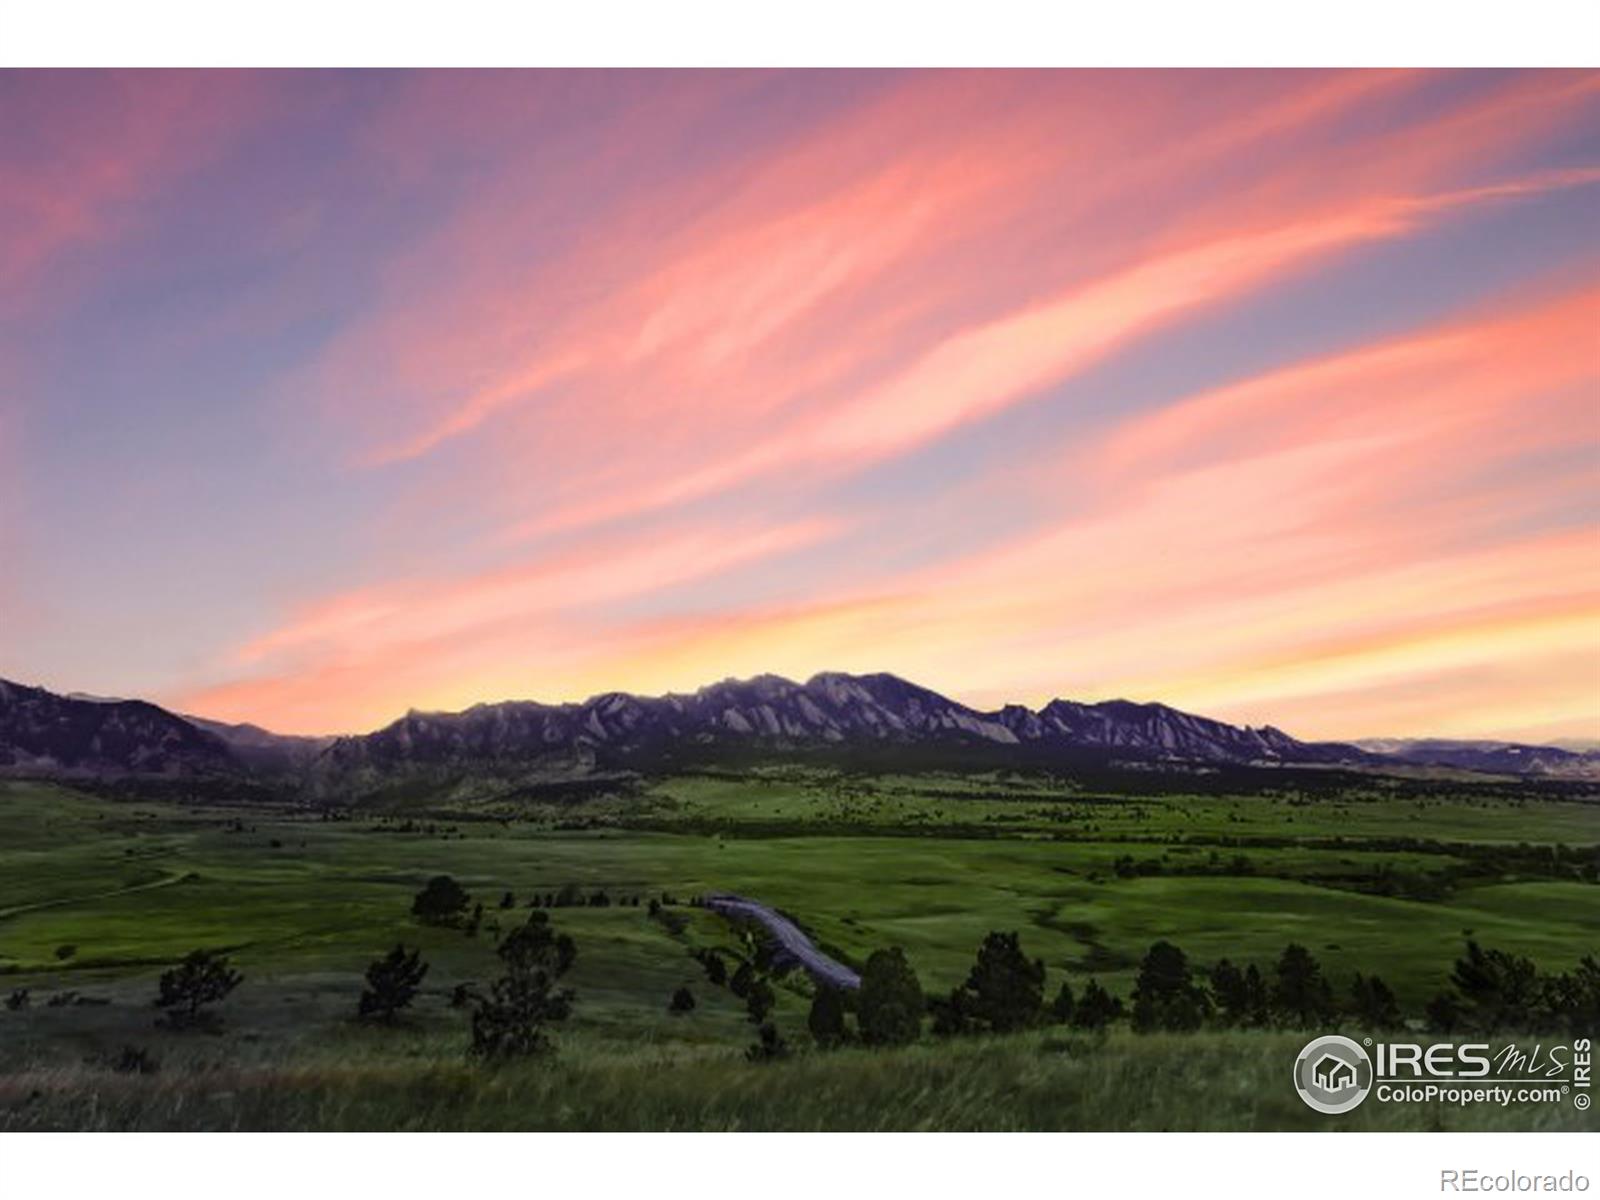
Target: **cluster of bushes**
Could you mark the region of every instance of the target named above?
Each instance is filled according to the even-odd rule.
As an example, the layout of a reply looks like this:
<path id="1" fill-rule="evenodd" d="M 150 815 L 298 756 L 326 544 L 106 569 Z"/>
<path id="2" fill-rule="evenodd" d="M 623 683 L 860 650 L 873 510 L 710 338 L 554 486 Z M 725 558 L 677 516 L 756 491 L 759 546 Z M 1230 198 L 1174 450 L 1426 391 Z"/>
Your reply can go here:
<path id="1" fill-rule="evenodd" d="M 419 921 L 431 925 L 461 928 L 474 937 L 483 925 L 485 909 L 481 902 L 476 902 L 463 886 L 450 875 L 432 877 L 413 901 L 412 916 Z M 645 901 L 639 893 L 614 897 L 602 888 L 587 893 L 570 881 L 557 891 L 533 894 L 528 903 L 529 908 L 606 907 L 616 906 L 638 907 Z M 506 890 L 498 902 L 498 910 L 509 911 L 516 907 L 516 893 Z M 649 902 L 653 916 L 660 902 L 653 899 Z M 499 926 L 491 921 L 490 933 L 498 932 Z"/>
<path id="2" fill-rule="evenodd" d="M 1437 994 L 1426 1008 L 1430 1028 L 1442 1033 L 1465 1031 L 1493 1033 L 1503 1029 L 1544 1033 L 1588 1034 L 1600 1026 L 1600 959 L 1586 954 L 1573 970 L 1556 975 L 1541 975 L 1532 960 L 1504 951 L 1484 948 L 1469 939 L 1465 955 L 1455 962 L 1449 988 Z"/>
<path id="3" fill-rule="evenodd" d="M 934 1033 L 1003 1032 L 1043 1024 L 1065 1024 L 1084 1029 L 1099 1029 L 1125 1015 L 1134 1032 L 1191 1031 L 1206 1027 L 1323 1030 L 1344 1017 L 1374 1031 L 1401 1028 L 1406 1020 L 1394 991 L 1376 974 L 1357 973 L 1343 994 L 1336 991 L 1311 951 L 1291 942 L 1268 971 L 1222 959 L 1206 970 L 1194 968 L 1182 950 L 1166 940 L 1155 942 L 1142 959 L 1133 990 L 1125 1002 L 1112 997 L 1092 978 L 1079 997 L 1065 981 L 1048 1004 L 1044 1003 L 1044 962 L 1026 958 L 1015 934 L 990 933 L 965 984 L 931 1003 Z M 1465 956 L 1455 962 L 1451 990 L 1441 993 L 1426 1008 L 1427 1024 L 1437 1032 L 1515 1030 L 1530 1032 L 1579 1031 L 1600 1022 L 1600 964 L 1589 955 L 1571 972 L 1540 978 L 1532 961 L 1468 942 Z"/>
<path id="4" fill-rule="evenodd" d="M 920 1037 L 924 1012 L 931 1017 L 931 1031 L 938 1036 L 1005 1033 L 1049 1025 L 1096 1031 L 1124 1018 L 1135 1032 L 1187 1032 L 1207 1027 L 1324 1030 L 1345 1017 L 1374 1032 L 1400 1028 L 1407 1020 L 1393 991 L 1378 975 L 1357 973 L 1344 993 L 1336 992 L 1314 955 L 1303 946 L 1290 943 L 1268 971 L 1222 959 L 1207 970 L 1195 968 L 1181 949 L 1165 940 L 1154 943 L 1141 961 L 1134 988 L 1126 1000 L 1113 996 L 1092 977 L 1076 995 L 1067 980 L 1048 996 L 1044 961 L 1026 956 L 1016 932 L 991 932 L 984 940 L 966 980 L 947 994 L 924 998 L 918 980 L 900 949 L 879 950 L 868 961 L 859 992 L 852 996 L 819 985 L 807 1021 L 816 1045 L 828 1049 L 857 1040 L 868 1045 L 903 1045 Z M 1451 975 L 1452 987 L 1428 1004 L 1425 1017 L 1434 1032 L 1583 1032 L 1600 1024 L 1600 962 L 1588 955 L 1571 972 L 1541 977 L 1531 960 L 1469 943 Z"/>
<path id="5" fill-rule="evenodd" d="M 677 937 L 684 933 L 689 924 L 688 918 L 681 913 L 674 911 L 670 905 L 675 905 L 676 901 L 664 896 L 662 900 L 653 898 L 649 901 L 647 911 L 649 918 L 660 923 L 667 931 L 670 936 Z"/>
<path id="6" fill-rule="evenodd" d="M 463 983 L 452 992 L 452 1007 L 472 1007 L 470 1054 L 485 1061 L 502 1061 L 543 1052 L 549 1048 L 548 1025 L 567 1019 L 575 994 L 558 983 L 575 961 L 576 948 L 570 936 L 554 932 L 547 913 L 536 908 L 523 924 L 500 940 L 495 951 L 503 972 L 482 991 Z M 397 944 L 386 957 L 368 967 L 367 986 L 358 1004 L 358 1014 L 389 1022 L 413 1000 L 428 969 L 418 952 Z M 433 877 L 413 901 L 412 914 L 421 922 L 444 925 L 460 925 L 472 898 L 458 882 L 448 875 Z M 584 901 L 574 884 L 548 897 L 552 908 Z M 481 903 L 474 905 L 467 929 L 475 933 L 484 911 Z M 500 899 L 500 910 L 515 908 L 515 894 L 507 890 Z M 590 904 L 609 905 L 610 898 L 601 891 L 588 899 Z"/>
<path id="7" fill-rule="evenodd" d="M 728 980 L 728 972 L 722 957 L 716 950 L 701 949 L 694 952 L 692 956 L 701 965 L 710 984 L 719 987 L 724 986 Z"/>
<path id="8" fill-rule="evenodd" d="M 54 1008 L 72 1006 L 85 1007 L 110 1005 L 111 1001 L 107 998 L 81 994 L 72 988 L 51 995 L 45 1002 L 46 1007 Z M 30 988 L 22 987 L 11 991 L 4 1002 L 5 1008 L 9 1011 L 19 1011 L 30 1006 L 32 1002 L 32 993 Z"/>
<path id="9" fill-rule="evenodd" d="M 1180 949 L 1161 941 L 1144 957 L 1133 996 L 1131 1023 L 1136 1030 L 1197 1028 L 1206 1023 L 1232 1027 L 1325 1028 L 1343 1016 L 1370 1030 L 1397 1029 L 1408 1020 L 1391 988 L 1376 974 L 1357 973 L 1343 995 L 1337 993 L 1310 952 L 1297 944 L 1286 947 L 1269 979 L 1252 964 L 1242 969 L 1224 958 L 1201 977 L 1191 971 Z M 1420 1015 L 1432 1031 L 1445 1034 L 1461 1031 L 1581 1032 L 1600 1022 L 1600 963 L 1588 955 L 1571 972 L 1541 977 L 1532 960 L 1467 941 L 1465 954 L 1454 963 L 1450 988 L 1437 994 Z"/>
<path id="10" fill-rule="evenodd" d="M 409 818 L 402 821 L 395 818 L 380 818 L 378 823 L 367 826 L 364 831 L 374 833 L 421 834 L 425 836 L 435 836 L 445 840 L 453 836 L 465 838 L 456 825 L 441 826 L 436 822 L 421 822 Z"/>
<path id="11" fill-rule="evenodd" d="M 774 965 L 768 948 L 763 943 L 749 959 L 740 958 L 731 974 L 721 953 L 717 950 L 702 948 L 692 952 L 691 957 L 702 966 L 707 982 L 714 987 L 724 987 L 735 997 L 744 1003 L 748 1020 L 757 1027 L 757 1042 L 747 1049 L 747 1057 L 752 1061 L 771 1061 L 787 1057 L 791 1050 L 769 1017 L 776 1003 L 776 993 L 771 981 Z M 667 1005 L 669 1012 L 680 1014 L 691 1011 L 696 1005 L 690 988 L 679 987 Z M 661 910 L 658 917 L 683 919 L 679 915 Z"/>
<path id="12" fill-rule="evenodd" d="M 613 898 L 605 889 L 596 889 L 586 895 L 577 884 L 569 882 L 555 892 L 535 893 L 530 901 L 530 907 L 560 908 L 571 907 L 609 907 L 614 904 L 618 906 L 638 907 L 645 901 L 641 894 L 629 894 Z"/>
<path id="13" fill-rule="evenodd" d="M 965 982 L 945 996 L 933 998 L 928 1005 L 935 1035 L 954 1036 L 983 1032 L 1004 1033 L 1044 1024 L 1065 1025 L 1085 1030 L 1099 1030 L 1123 1015 L 1123 1004 L 1092 977 L 1077 997 L 1065 981 L 1047 1003 L 1046 999 L 1046 969 L 1042 959 L 1029 959 L 1022 949 L 1018 933 L 996 931 L 986 936 Z"/>

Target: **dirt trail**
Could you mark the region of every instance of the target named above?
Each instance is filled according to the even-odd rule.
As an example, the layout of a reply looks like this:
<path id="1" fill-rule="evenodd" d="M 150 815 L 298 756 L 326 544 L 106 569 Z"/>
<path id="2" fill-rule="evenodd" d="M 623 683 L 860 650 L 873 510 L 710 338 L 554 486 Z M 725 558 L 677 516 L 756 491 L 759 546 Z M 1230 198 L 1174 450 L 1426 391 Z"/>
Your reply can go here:
<path id="1" fill-rule="evenodd" d="M 78 904 L 167 887 L 195 877 L 195 873 L 191 871 L 170 873 L 156 880 L 111 890 L 26 904 L 0 909 L 0 921 L 35 911 Z"/>

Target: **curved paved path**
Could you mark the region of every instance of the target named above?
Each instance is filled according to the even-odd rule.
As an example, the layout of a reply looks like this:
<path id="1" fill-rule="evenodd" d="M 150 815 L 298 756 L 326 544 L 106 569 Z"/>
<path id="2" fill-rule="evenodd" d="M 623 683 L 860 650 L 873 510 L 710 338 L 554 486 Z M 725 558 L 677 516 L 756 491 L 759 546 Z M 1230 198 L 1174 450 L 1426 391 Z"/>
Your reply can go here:
<path id="1" fill-rule="evenodd" d="M 765 927 L 785 950 L 818 981 L 839 989 L 854 990 L 860 987 L 859 975 L 821 952 L 804 932 L 786 917 L 757 901 L 731 894 L 712 894 L 704 898 L 704 906 L 725 915 L 754 919 Z"/>

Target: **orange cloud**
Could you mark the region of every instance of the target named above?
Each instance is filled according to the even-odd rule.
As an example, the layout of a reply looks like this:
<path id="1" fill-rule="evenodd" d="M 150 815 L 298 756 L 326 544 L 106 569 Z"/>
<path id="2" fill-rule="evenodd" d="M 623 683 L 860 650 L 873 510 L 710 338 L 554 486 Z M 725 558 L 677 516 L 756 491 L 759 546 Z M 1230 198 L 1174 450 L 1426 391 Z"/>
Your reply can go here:
<path id="1" fill-rule="evenodd" d="M 243 718 L 249 713 L 264 714 L 284 729 L 349 728 L 394 716 L 397 695 L 415 704 L 443 703 L 439 694 L 460 695 L 463 676 L 476 677 L 487 664 L 515 663 L 520 678 L 593 653 L 581 647 L 595 635 L 595 610 L 717 576 L 824 542 L 845 528 L 841 520 L 821 517 L 756 528 L 689 528 L 645 538 L 611 539 L 526 564 L 448 580 L 425 580 L 368 588 L 326 599 L 238 649 L 231 668 L 249 673 L 248 679 L 182 694 L 177 702 L 189 710 Z M 607 643 L 629 640 L 626 633 L 612 633 Z"/>

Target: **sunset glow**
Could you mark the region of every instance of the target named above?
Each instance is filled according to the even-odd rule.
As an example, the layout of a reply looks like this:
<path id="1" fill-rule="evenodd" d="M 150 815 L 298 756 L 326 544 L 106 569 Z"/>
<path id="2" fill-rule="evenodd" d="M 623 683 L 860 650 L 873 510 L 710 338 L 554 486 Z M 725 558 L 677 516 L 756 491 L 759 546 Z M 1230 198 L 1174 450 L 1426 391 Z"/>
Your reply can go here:
<path id="1" fill-rule="evenodd" d="M 6 74 L 0 82 L 0 676 L 59 689 L 142 696 L 190 713 L 299 733 L 372 729 L 412 708 L 688 689 L 728 676 L 888 670 L 975 705 L 1132 697 L 1315 738 L 1414 736 L 1600 739 L 1600 72 L 1082 72 Z"/>

